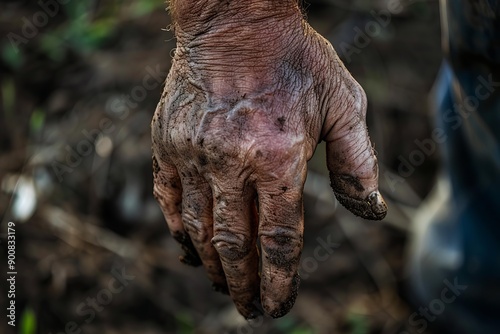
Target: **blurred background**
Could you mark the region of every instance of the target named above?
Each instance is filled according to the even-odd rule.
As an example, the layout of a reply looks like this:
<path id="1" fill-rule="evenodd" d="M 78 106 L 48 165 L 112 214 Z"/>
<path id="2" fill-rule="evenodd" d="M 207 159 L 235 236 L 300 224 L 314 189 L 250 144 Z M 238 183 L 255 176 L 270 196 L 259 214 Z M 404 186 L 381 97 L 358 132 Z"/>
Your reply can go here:
<path id="1" fill-rule="evenodd" d="M 229 297 L 213 292 L 203 269 L 186 267 L 177 260 L 182 251 L 169 234 L 164 219 L 152 195 L 150 121 L 161 93 L 175 44 L 165 3 L 161 0 L 87 1 L 56 0 L 52 1 L 2 1 L 0 5 L 0 173 L 1 253 L 2 283 L 7 269 L 7 222 L 16 222 L 16 328 L 9 327 L 2 311 L 0 333 L 294 333 L 414 333 L 416 326 L 408 319 L 417 308 L 410 305 L 406 287 L 405 254 L 411 235 L 411 218 L 435 185 L 439 166 L 439 151 L 432 152 L 420 163 L 401 174 L 401 165 L 417 147 L 415 141 L 431 137 L 434 113 L 429 109 L 429 96 L 442 59 L 438 1 L 358 0 L 309 0 L 304 2 L 310 24 L 333 43 L 344 63 L 365 89 L 369 100 L 368 127 L 378 153 L 381 189 L 391 208 L 384 222 L 369 222 L 355 217 L 337 204 L 330 189 L 322 144 L 312 160 L 305 192 L 306 227 L 301 269 L 303 279 L 296 304 L 288 316 L 277 320 L 263 319 L 249 325 L 238 315 Z M 1 283 L 0 309 L 6 308 L 7 284 Z M 329 256 L 318 258 L 314 250 L 329 243 L 336 246 L 325 249 Z M 401 7 L 393 13 L 386 11 L 397 2 Z"/>

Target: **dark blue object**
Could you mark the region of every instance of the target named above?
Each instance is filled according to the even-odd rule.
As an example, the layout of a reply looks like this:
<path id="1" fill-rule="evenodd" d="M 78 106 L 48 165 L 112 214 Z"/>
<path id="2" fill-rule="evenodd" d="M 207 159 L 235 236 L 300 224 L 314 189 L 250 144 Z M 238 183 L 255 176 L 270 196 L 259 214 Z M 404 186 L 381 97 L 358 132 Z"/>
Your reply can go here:
<path id="1" fill-rule="evenodd" d="M 450 303 L 443 303 L 445 310 L 434 318 L 418 314 L 411 324 L 418 332 L 432 320 L 440 324 L 450 333 L 500 334 L 500 21 L 500 0 L 449 0 L 443 7 L 443 23 L 446 58 L 436 85 L 437 125 L 445 131 L 447 138 L 443 146 L 445 167 L 451 188 L 450 198 L 446 206 L 423 231 L 412 264 L 412 279 L 418 301 L 427 306 L 434 302 L 437 310 L 444 288 L 449 290 L 448 283 L 456 281 L 460 286 L 467 286 Z"/>

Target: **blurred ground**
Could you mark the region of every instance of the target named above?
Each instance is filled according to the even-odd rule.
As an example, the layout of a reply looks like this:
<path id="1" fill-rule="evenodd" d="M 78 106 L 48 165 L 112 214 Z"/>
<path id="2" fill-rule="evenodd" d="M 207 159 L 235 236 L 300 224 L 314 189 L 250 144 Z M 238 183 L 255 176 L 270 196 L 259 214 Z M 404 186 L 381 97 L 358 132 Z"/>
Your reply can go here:
<path id="1" fill-rule="evenodd" d="M 433 186 L 438 166 L 438 153 L 428 156 L 422 164 L 403 177 L 397 174 L 401 161 L 417 148 L 415 140 L 430 137 L 433 113 L 428 108 L 428 96 L 441 61 L 438 1 L 407 1 L 403 11 L 382 19 L 375 13 L 385 9 L 393 1 L 311 0 L 306 6 L 310 23 L 333 43 L 348 68 L 365 89 L 369 100 L 368 125 L 381 165 L 381 188 L 390 205 L 390 213 L 383 223 L 373 223 L 356 218 L 337 205 L 329 189 L 322 145 L 311 163 L 305 199 L 306 217 L 305 246 L 301 268 L 303 280 L 296 305 L 290 314 L 279 320 L 265 319 L 249 325 L 238 316 L 229 298 L 212 291 L 203 270 L 182 266 L 178 260 L 180 249 L 170 236 L 152 193 L 150 121 L 161 91 L 175 44 L 171 32 L 161 30 L 170 24 L 162 0 L 84 2 L 61 1 L 51 8 L 29 1 L 3 1 L 0 5 L 1 56 L 0 61 L 0 180 L 2 187 L 0 198 L 2 254 L 6 254 L 5 240 L 8 220 L 16 222 L 16 293 L 18 326 L 36 321 L 36 331 L 16 329 L 20 333 L 336 333 L 398 333 L 412 329 L 408 316 L 416 310 L 406 302 L 404 260 L 412 213 Z M 315 257 L 314 250 L 329 242 L 334 244 L 326 259 Z M 7 333 L 6 320 L 1 318 L 0 333 Z M 7 291 L 1 291 L 0 306 L 3 310 Z"/>

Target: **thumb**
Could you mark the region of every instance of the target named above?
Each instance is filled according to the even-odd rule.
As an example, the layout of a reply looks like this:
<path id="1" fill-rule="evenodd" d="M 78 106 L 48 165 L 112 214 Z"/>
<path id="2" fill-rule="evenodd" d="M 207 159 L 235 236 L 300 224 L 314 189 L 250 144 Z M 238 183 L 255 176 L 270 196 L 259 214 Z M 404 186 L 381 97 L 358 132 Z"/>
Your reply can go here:
<path id="1" fill-rule="evenodd" d="M 327 111 L 325 121 L 323 125 L 323 138 L 327 144 L 327 163 L 330 174 L 331 185 L 338 201 L 349 210 L 356 215 L 367 219 L 380 220 L 386 216 L 387 207 L 378 189 L 378 168 L 377 159 L 369 138 L 366 123 L 366 110 L 367 102 L 365 92 L 345 68 L 341 65 L 341 74 L 335 94 L 336 99 L 332 102 Z"/>

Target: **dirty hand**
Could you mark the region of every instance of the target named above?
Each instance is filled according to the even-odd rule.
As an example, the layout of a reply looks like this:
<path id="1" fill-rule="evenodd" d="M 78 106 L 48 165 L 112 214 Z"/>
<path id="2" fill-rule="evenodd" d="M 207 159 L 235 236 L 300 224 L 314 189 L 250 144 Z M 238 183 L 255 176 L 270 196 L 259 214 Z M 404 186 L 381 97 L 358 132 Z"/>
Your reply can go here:
<path id="1" fill-rule="evenodd" d="M 171 233 L 186 252 L 180 261 L 193 265 L 203 264 L 216 290 L 229 292 L 240 313 L 248 319 L 257 317 L 262 309 L 273 318 L 285 315 L 294 304 L 299 283 L 298 268 L 303 242 L 304 219 L 302 197 L 308 162 L 321 139 L 327 142 L 327 158 L 332 187 L 339 202 L 355 214 L 364 218 L 378 220 L 384 218 L 387 208 L 378 190 L 378 166 L 365 123 L 366 99 L 364 92 L 342 64 L 331 45 L 305 22 L 295 0 L 246 0 L 172 0 L 170 5 L 177 39 L 177 47 L 164 92 L 152 122 L 154 193 L 161 206 Z"/>

